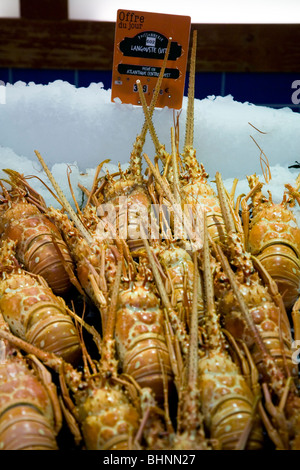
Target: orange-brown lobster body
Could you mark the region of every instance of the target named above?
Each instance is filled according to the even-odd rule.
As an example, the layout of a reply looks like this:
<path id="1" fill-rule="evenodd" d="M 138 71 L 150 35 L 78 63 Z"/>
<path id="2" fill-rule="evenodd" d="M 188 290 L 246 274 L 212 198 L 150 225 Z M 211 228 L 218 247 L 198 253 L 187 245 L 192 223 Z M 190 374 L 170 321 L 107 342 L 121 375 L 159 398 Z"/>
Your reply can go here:
<path id="1" fill-rule="evenodd" d="M 220 201 L 228 235 L 228 245 L 223 248 L 228 260 L 220 247 L 216 246 L 217 255 L 224 271 L 217 268 L 215 274 L 215 291 L 222 317 L 223 326 L 233 335 L 246 343 L 259 373 L 259 380 L 262 385 L 265 401 L 265 405 L 273 422 L 273 427 L 278 427 L 278 435 L 267 425 L 269 435 L 278 448 L 299 448 L 300 402 L 297 389 L 298 381 L 298 368 L 292 354 L 292 336 L 290 322 L 276 284 L 259 260 L 249 253 L 245 248 L 248 238 L 247 230 L 244 238 L 242 230 L 231 217 L 227 199 L 220 174 L 217 172 L 216 179 Z M 264 415 L 261 405 L 260 412 Z"/>
<path id="2" fill-rule="evenodd" d="M 54 388 L 50 386 L 51 390 L 49 395 L 49 391 L 23 357 L 17 350 L 4 340 L 0 340 L 0 450 L 58 450 L 58 447 L 56 438 L 61 426 L 61 416 L 57 396 Z M 4 321 L 0 318 L 1 329 L 9 330 Z"/>
<path id="3" fill-rule="evenodd" d="M 94 237 L 90 243 L 82 236 L 77 228 L 67 215 L 53 208 L 48 209 L 49 215 L 64 234 L 64 239 L 68 247 L 74 262 L 76 275 L 83 290 L 90 299 L 100 310 L 103 323 L 105 322 L 106 311 L 107 307 L 107 295 L 115 277 L 117 260 L 119 255 L 113 244 L 108 243 L 111 240 L 99 240 L 97 236 L 97 217 L 94 210 L 90 207 L 89 214 L 93 215 L 90 219 L 91 227 L 91 233 Z"/>
<path id="4" fill-rule="evenodd" d="M 284 303 L 287 309 L 291 308 L 299 296 L 300 282 L 300 228 L 298 227 L 296 218 L 292 211 L 288 206 L 286 200 L 279 204 L 274 204 L 270 196 L 269 200 L 263 196 L 259 186 L 258 189 L 252 196 L 253 213 L 250 222 L 248 241 L 248 248 L 251 253 L 256 255 L 270 275 L 276 281 L 279 290 L 283 298 Z M 258 182 L 258 179 L 254 176 L 247 178 L 252 190 Z"/>
<path id="5" fill-rule="evenodd" d="M 190 320 L 193 296 L 194 263 L 188 251 L 182 247 L 175 243 L 170 243 L 166 245 L 161 244 L 155 245 L 155 252 L 164 272 L 166 277 L 165 284 L 166 292 L 169 293 L 171 305 L 178 314 L 181 321 L 189 326 Z M 200 286 L 197 292 L 199 292 L 197 306 L 198 304 L 198 320 L 203 316 L 203 301 Z"/>
<path id="6" fill-rule="evenodd" d="M 140 226 L 143 224 L 147 227 L 151 208 L 151 199 L 145 183 L 141 178 L 135 177 L 129 172 L 124 172 L 118 181 L 108 176 L 108 182 L 104 189 L 104 203 L 102 207 L 102 212 L 111 205 L 113 210 L 108 210 L 108 217 L 109 221 L 114 228 L 117 236 L 121 239 L 126 240 L 130 250 L 134 251 L 142 246 Z M 98 213 L 100 214 L 100 207 L 98 207 Z"/>
<path id="7" fill-rule="evenodd" d="M 209 249 L 208 230 L 205 215 L 203 262 L 203 267 L 205 307 L 205 313 L 203 321 L 204 335 L 204 351 L 199 360 L 198 367 L 198 384 L 200 392 L 202 411 L 207 428 L 211 439 L 217 439 L 222 450 L 230 450 L 239 449 L 240 447 L 254 450 L 261 448 L 263 439 L 261 423 L 255 409 L 255 392 L 251 390 L 251 385 L 255 388 L 256 384 L 247 382 L 240 368 L 232 359 L 227 348 L 226 337 L 221 329 L 220 318 L 222 311 L 222 305 L 215 303 L 215 293 L 213 281 L 212 268 L 215 263 Z M 242 443 L 244 431 L 248 428 L 247 439 Z"/>
<path id="8" fill-rule="evenodd" d="M 66 267 L 67 264 L 73 270 L 73 263 L 68 249 L 62 238 L 61 234 L 55 225 L 33 205 L 25 201 L 20 200 L 9 205 L 3 204 L 1 208 L 0 223 L 0 227 L 3 239 L 10 239 L 17 242 L 16 251 L 16 255 L 20 263 L 24 266 L 26 270 L 43 277 L 56 294 L 61 295 L 67 293 L 72 285 Z"/>

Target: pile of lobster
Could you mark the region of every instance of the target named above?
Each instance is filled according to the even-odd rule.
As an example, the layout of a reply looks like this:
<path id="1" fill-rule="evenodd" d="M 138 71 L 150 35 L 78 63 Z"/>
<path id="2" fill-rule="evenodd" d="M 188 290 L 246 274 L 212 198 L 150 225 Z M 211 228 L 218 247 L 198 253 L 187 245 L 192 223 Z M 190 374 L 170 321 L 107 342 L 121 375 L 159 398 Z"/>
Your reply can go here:
<path id="1" fill-rule="evenodd" d="M 249 193 L 235 198 L 234 189 L 228 194 L 218 171 L 215 176 L 217 191 L 210 185 L 203 164 L 198 163 L 193 145 L 196 36 L 194 32 L 190 68 L 187 118 L 183 151 L 179 151 L 179 118 L 171 130 L 171 154 L 159 140 L 151 120 L 168 59 L 170 40 L 151 104 L 147 106 L 139 80 L 137 86 L 146 121 L 132 149 L 128 170 L 101 174 L 104 162 L 97 168 L 92 188 L 82 188 L 86 200 L 81 208 L 74 199 L 75 211 L 57 184 L 39 152 L 35 152 L 53 187 L 62 210 L 48 207 L 23 174 L 7 169 L 8 179 L 1 179 L 0 212 L 0 449 L 63 449 L 67 446 L 87 450 L 217 450 L 300 449 L 300 404 L 297 351 L 294 346 L 300 338 L 300 302 L 298 295 L 300 280 L 300 232 L 291 208 L 300 201 L 299 184 L 294 188 L 287 183 L 282 204 L 275 204 L 262 193 L 263 184 L 254 174 L 249 179 Z M 142 151 L 148 130 L 156 152 L 152 160 Z"/>

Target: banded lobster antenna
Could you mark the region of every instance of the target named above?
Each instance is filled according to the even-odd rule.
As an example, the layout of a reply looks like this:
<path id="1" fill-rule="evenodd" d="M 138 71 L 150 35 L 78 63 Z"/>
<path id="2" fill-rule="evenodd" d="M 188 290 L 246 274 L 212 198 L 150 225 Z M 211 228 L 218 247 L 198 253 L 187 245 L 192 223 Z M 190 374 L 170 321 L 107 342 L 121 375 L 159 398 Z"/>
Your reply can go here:
<path id="1" fill-rule="evenodd" d="M 236 231 L 236 227 L 232 217 L 232 213 L 229 206 L 227 198 L 227 195 L 221 177 L 221 175 L 218 171 L 216 174 L 216 182 L 220 204 L 225 225 L 226 230 L 229 234 L 230 232 L 235 233 Z"/>
<path id="2" fill-rule="evenodd" d="M 215 181 L 217 186 L 218 196 L 222 213 L 222 215 L 227 233 L 238 233 L 244 246 L 245 246 L 244 232 L 239 218 L 237 216 L 233 207 L 229 201 L 229 197 L 223 183 L 221 175 L 219 172 L 217 172 Z"/>
<path id="3" fill-rule="evenodd" d="M 162 162 L 165 167 L 165 171 L 167 175 L 167 179 L 172 182 L 174 178 L 173 173 L 173 167 L 168 165 L 170 161 L 171 163 L 172 158 L 170 154 L 165 150 L 165 146 L 162 144 L 160 142 L 155 131 L 151 116 L 149 112 L 144 94 L 142 88 L 140 80 L 136 81 L 141 102 L 146 120 L 148 127 L 155 149 L 156 153 L 158 157 Z"/>
<path id="4" fill-rule="evenodd" d="M 39 152 L 35 149 L 35 153 L 43 168 L 47 176 L 54 188 L 62 203 L 64 208 L 68 213 L 79 231 L 84 238 L 88 243 L 93 243 L 93 238 L 86 228 L 85 228 L 83 224 L 73 209 L 71 205 L 64 194 L 62 190 L 53 176 Z"/>
<path id="5" fill-rule="evenodd" d="M 189 147 L 189 146 L 193 147 L 194 133 L 194 105 L 195 83 L 195 72 L 196 60 L 197 38 L 197 30 L 193 30 L 193 39 L 191 55 L 190 62 L 190 67 L 189 82 L 188 95 L 187 116 L 186 121 L 185 144 L 184 143 L 185 148 Z"/>
<path id="6" fill-rule="evenodd" d="M 215 304 L 213 278 L 211 268 L 209 242 L 209 238 L 205 211 L 203 211 L 204 224 L 203 255 L 204 288 L 206 303 L 206 313 L 205 317 L 206 337 L 209 347 L 214 351 L 221 351 L 225 349 L 225 341 L 220 327 L 219 318 Z"/>
<path id="7" fill-rule="evenodd" d="M 141 163 L 142 165 L 141 153 L 144 145 L 147 132 L 148 128 L 148 124 L 146 118 L 145 119 L 144 124 L 140 134 L 137 137 L 134 146 L 133 150 L 130 156 L 130 165 L 129 167 L 131 172 L 138 177 L 141 177 Z M 149 113 L 151 118 L 157 101 L 161 86 L 164 75 L 169 54 L 172 40 L 171 36 L 168 40 L 168 42 L 162 66 L 160 70 L 159 76 L 155 87 L 154 92 L 149 108 Z"/>
<path id="8" fill-rule="evenodd" d="M 177 151 L 175 139 L 175 132 L 173 126 L 171 129 L 171 134 L 172 154 L 172 158 L 173 178 L 173 188 L 174 196 L 176 200 L 177 204 L 181 204 L 180 187 L 180 186 L 177 157 Z"/>
<path id="9" fill-rule="evenodd" d="M 166 51 L 163 62 L 157 82 L 155 87 L 154 92 L 149 108 L 149 113 L 151 118 L 157 101 L 165 71 L 168 58 L 170 50 L 172 40 L 171 36 L 168 40 Z M 148 127 L 147 121 L 146 118 L 140 135 L 141 139 L 145 139 L 146 134 Z"/>

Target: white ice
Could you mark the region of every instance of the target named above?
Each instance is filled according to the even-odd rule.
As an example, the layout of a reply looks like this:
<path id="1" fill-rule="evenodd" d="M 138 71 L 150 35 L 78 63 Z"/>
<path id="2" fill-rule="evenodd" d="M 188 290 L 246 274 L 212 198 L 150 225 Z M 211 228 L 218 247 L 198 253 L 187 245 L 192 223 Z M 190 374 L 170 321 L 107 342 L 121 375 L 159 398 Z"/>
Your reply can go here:
<path id="1" fill-rule="evenodd" d="M 87 189 L 91 186 L 96 166 L 105 159 L 110 159 L 110 164 L 103 168 L 114 171 L 119 161 L 126 168 L 136 136 L 141 130 L 144 121 L 143 108 L 111 101 L 111 91 L 104 89 L 101 83 L 92 83 L 88 88 L 77 88 L 67 82 L 56 81 L 47 85 L 20 82 L 5 85 L 5 99 L 0 104 L 0 177 L 4 177 L 3 168 L 15 169 L 26 175 L 35 175 L 50 185 L 33 150 L 39 151 L 69 199 L 71 198 L 67 180 L 67 170 L 71 170 L 70 177 L 76 198 L 80 201 L 82 195 L 76 184 L 80 181 Z M 271 191 L 275 202 L 281 202 L 285 183 L 294 184 L 300 170 L 287 168 L 300 158 L 300 115 L 288 108 L 276 109 L 235 101 L 232 96 L 221 97 L 210 96 L 202 100 L 195 100 L 194 139 L 198 160 L 202 162 L 212 181 L 217 171 L 222 174 L 226 187 L 230 190 L 234 178 L 240 179 L 235 194 L 247 193 L 249 189 L 246 176 L 256 173 L 264 183 L 260 158 L 260 146 L 269 161 L 272 179 L 263 189 Z M 153 119 L 159 141 L 171 150 L 170 130 L 174 123 L 174 111 L 168 108 L 156 108 Z M 47 203 L 59 206 L 38 179 L 31 179 L 30 184 L 43 195 Z M 180 128 L 180 149 L 183 149 L 187 101 L 185 96 L 179 120 Z M 144 151 L 153 159 L 155 152 L 151 136 L 147 134 Z"/>

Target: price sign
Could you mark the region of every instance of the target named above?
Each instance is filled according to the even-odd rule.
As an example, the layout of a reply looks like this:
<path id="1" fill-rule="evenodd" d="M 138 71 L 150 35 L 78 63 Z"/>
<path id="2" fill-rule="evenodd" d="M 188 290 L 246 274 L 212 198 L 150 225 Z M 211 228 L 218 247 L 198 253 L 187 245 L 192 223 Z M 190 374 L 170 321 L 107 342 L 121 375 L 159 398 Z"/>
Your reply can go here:
<path id="1" fill-rule="evenodd" d="M 172 38 L 170 50 L 162 84 L 156 107 L 167 107 L 179 110 L 182 106 L 189 44 L 191 18 L 187 16 L 173 15 L 125 10 L 118 10 L 116 23 L 112 79 L 112 85 L 111 100 L 118 98 L 124 103 L 129 103 L 135 105 L 140 105 L 139 93 L 136 84 L 138 78 L 141 82 L 147 104 L 150 104 L 167 47 L 168 39 Z"/>

